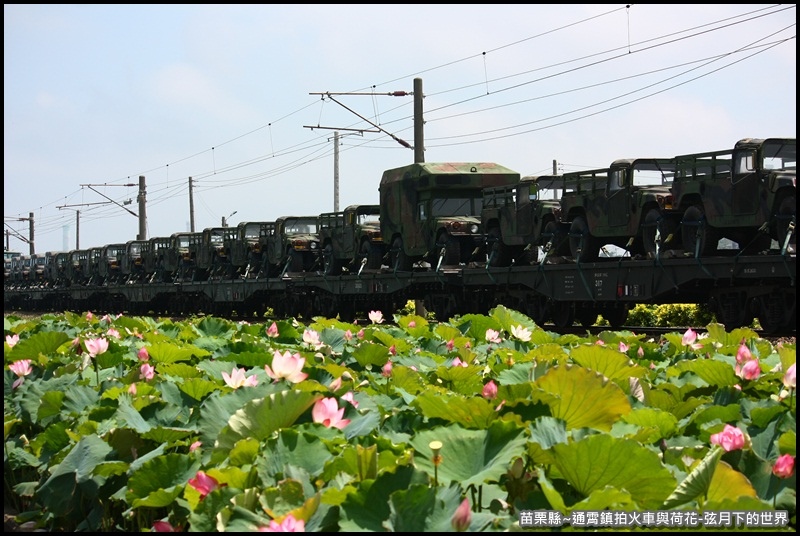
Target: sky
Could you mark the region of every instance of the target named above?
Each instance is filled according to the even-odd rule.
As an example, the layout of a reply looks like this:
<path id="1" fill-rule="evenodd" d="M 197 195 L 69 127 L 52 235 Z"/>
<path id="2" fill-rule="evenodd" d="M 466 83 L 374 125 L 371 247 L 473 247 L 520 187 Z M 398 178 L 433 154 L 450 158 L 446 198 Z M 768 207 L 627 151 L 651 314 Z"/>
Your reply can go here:
<path id="1" fill-rule="evenodd" d="M 135 240 L 140 230 L 139 177 L 144 177 L 146 238 L 216 226 L 324 213 L 353 204 L 378 204 L 381 173 L 415 161 L 414 143 L 422 145 L 425 162 L 497 162 L 525 176 L 606 167 L 617 158 L 664 157 L 731 148 L 739 138 L 796 137 L 796 4 L 578 4 L 380 5 L 329 4 L 195 5 L 4 5 L 4 246 L 28 254 L 32 213 L 35 253 L 69 250 Z M 415 141 L 415 102 L 421 103 L 422 123 Z"/>

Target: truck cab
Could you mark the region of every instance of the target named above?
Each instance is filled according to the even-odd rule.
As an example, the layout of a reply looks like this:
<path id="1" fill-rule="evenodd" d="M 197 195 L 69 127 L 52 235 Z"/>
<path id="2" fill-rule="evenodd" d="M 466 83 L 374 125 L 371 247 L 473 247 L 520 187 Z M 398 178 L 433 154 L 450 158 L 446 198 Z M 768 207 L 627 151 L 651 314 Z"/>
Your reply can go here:
<path id="1" fill-rule="evenodd" d="M 672 208 L 671 184 L 675 174 L 675 160 L 667 158 L 616 159 L 610 167 L 563 174 L 564 190 L 561 197 L 561 211 L 563 221 L 569 224 L 570 255 L 579 262 L 596 261 L 607 244 L 621 248 L 632 256 L 648 256 L 656 252 L 667 237 L 673 236 L 669 229 L 660 229 L 656 226 L 661 223 L 662 216 Z"/>
<path id="2" fill-rule="evenodd" d="M 324 213 L 319 215 L 319 233 L 324 271 L 325 275 L 337 275 L 345 271 L 353 273 L 358 272 L 365 268 L 369 270 L 377 270 L 381 268 L 386 251 L 380 228 L 380 205 L 349 205 L 344 211 Z"/>
<path id="3" fill-rule="evenodd" d="M 485 188 L 483 192 L 482 225 L 486 231 L 487 253 L 487 262 L 490 266 L 505 267 L 512 265 L 524 265 L 538 262 L 540 248 L 546 248 L 548 252 L 564 255 L 569 254 L 566 230 L 560 224 L 560 203 L 557 197 L 545 198 L 544 191 L 551 191 L 558 195 L 563 188 L 561 177 L 556 175 L 544 175 L 540 176 L 523 176 L 517 185 Z"/>
<path id="4" fill-rule="evenodd" d="M 277 219 L 275 223 L 275 231 L 273 236 L 269 238 L 267 248 L 270 275 L 274 276 L 283 274 L 287 272 L 309 272 L 319 265 L 319 254 L 318 216 L 285 216 Z"/>
<path id="5" fill-rule="evenodd" d="M 680 223 L 682 243 L 687 253 L 699 256 L 715 254 L 720 239 L 725 238 L 735 242 L 743 252 L 753 254 L 760 253 L 770 249 L 774 239 L 780 249 L 794 252 L 796 248 L 796 138 L 745 138 L 738 141 L 732 149 L 676 156 L 677 174 L 672 186 L 672 195 L 674 200 L 673 225 Z"/>
<path id="6" fill-rule="evenodd" d="M 415 264 L 424 262 L 437 269 L 443 265 L 458 265 L 485 260 L 486 247 L 481 218 L 484 188 L 518 184 L 520 174 L 496 163 L 415 163 L 405 166 L 384 171 L 379 188 L 381 212 L 381 235 L 389 246 L 389 264 L 396 271 L 411 271 Z"/>

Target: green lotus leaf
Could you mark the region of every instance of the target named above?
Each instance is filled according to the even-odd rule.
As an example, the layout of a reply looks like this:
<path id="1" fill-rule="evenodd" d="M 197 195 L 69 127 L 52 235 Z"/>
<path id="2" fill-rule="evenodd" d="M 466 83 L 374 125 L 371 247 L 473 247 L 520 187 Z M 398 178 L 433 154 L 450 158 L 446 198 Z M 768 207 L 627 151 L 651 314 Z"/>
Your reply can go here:
<path id="1" fill-rule="evenodd" d="M 553 446 L 555 465 L 564 479 L 584 497 L 588 497 L 595 491 L 609 487 L 627 491 L 641 508 L 652 509 L 660 507 L 677 482 L 671 472 L 664 467 L 656 453 L 632 440 L 614 438 L 605 434 L 588 435 L 580 440 L 569 444 L 559 443 Z"/>
<path id="2" fill-rule="evenodd" d="M 240 439 L 252 437 L 261 440 L 267 439 L 274 432 L 282 428 L 289 427 L 318 400 L 324 397 L 321 394 L 296 390 L 289 390 L 271 394 L 264 398 L 251 400 L 231 416 L 228 422 L 228 426 L 220 433 L 217 446 L 224 450 L 232 447 L 234 443 Z"/>
<path id="3" fill-rule="evenodd" d="M 451 482 L 459 482 L 465 488 L 471 485 L 478 486 L 488 482 L 498 482 L 501 476 L 506 473 L 512 460 L 524 451 L 526 439 L 521 428 L 511 422 L 496 421 L 483 430 L 469 430 L 455 424 L 419 432 L 409 441 L 417 453 L 414 462 L 419 469 L 425 471 L 433 479 L 435 474 L 430 445 L 431 441 L 438 441 L 442 443 L 440 454 L 443 458 L 438 467 L 438 480 L 441 485 L 447 485 Z"/>
<path id="4" fill-rule="evenodd" d="M 556 397 L 553 401 L 544 400 L 550 405 L 553 417 L 559 418 L 565 421 L 568 429 L 583 428 L 591 428 L 608 432 L 617 420 L 631 411 L 631 405 L 625 393 L 614 383 L 609 381 L 600 374 L 579 366 L 566 365 L 553 367 L 543 376 L 534 382 L 535 386 Z"/>

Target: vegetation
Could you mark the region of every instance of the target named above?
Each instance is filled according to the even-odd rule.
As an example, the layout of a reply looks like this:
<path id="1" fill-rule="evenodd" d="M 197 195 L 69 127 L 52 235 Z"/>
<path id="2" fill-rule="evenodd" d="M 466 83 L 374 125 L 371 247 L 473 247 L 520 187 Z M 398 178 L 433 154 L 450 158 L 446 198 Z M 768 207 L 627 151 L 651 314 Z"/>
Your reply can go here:
<path id="1" fill-rule="evenodd" d="M 714 512 L 745 512 L 771 531 L 796 531 L 796 346 L 769 343 L 747 327 L 729 332 L 711 322 L 702 335 L 683 329 L 655 340 L 627 331 L 605 331 L 595 336 L 561 335 L 547 331 L 519 312 L 499 306 L 486 315 L 468 315 L 437 323 L 404 309 L 387 322 L 380 311 L 371 312 L 365 325 L 318 317 L 306 324 L 293 320 L 247 323 L 208 317 L 182 321 L 155 318 L 63 313 L 26 320 L 9 314 L 4 317 L 4 498 L 19 510 L 18 521 L 51 531 L 475 531 L 508 531 L 537 523 L 553 530 L 575 530 L 583 512 L 659 512 L 673 520 Z M 599 517 L 589 530 L 608 526 L 610 517 Z M 574 514 L 572 526 L 562 518 Z"/>

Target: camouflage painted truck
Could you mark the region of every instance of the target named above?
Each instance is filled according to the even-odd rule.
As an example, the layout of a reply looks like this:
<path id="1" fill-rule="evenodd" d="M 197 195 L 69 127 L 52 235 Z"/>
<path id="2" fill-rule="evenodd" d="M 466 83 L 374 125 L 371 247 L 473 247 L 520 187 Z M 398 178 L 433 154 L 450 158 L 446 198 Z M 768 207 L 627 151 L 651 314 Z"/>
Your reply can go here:
<path id="1" fill-rule="evenodd" d="M 270 277 L 281 276 L 288 272 L 310 272 L 319 266 L 319 255 L 318 216 L 283 216 L 275 220 L 275 233 L 267 240 L 267 260 L 269 265 Z"/>
<path id="2" fill-rule="evenodd" d="M 266 258 L 268 241 L 275 233 L 275 222 L 251 221 L 249 222 L 240 222 L 237 227 L 237 239 L 234 243 L 231 252 L 231 259 L 234 270 L 244 279 L 266 277 L 269 264 Z"/>
<path id="3" fill-rule="evenodd" d="M 484 188 L 516 185 L 520 179 L 520 174 L 496 163 L 415 163 L 384 172 L 379 186 L 381 235 L 388 245 L 389 266 L 395 271 L 409 271 L 425 262 L 435 270 L 444 265 L 458 265 L 473 262 L 485 262 L 486 249 L 485 238 L 481 223 Z"/>
<path id="4" fill-rule="evenodd" d="M 319 231 L 323 268 L 325 275 L 338 275 L 345 271 L 351 273 L 360 273 L 363 269 L 374 270 L 380 269 L 384 261 L 386 249 L 381 233 L 380 224 L 380 205 L 350 205 L 342 211 L 319 214 Z"/>
<path id="5" fill-rule="evenodd" d="M 725 238 L 737 243 L 741 252 L 755 254 L 769 250 L 774 239 L 782 251 L 794 252 L 796 248 L 796 138 L 770 138 L 764 139 L 746 138 L 738 141 L 733 149 L 686 155 L 676 157 L 677 174 L 672 185 L 673 204 L 672 227 L 679 225 L 684 251 L 697 257 L 715 254 L 720 239 Z"/>
<path id="6" fill-rule="evenodd" d="M 675 173 L 675 160 L 667 158 L 618 159 L 607 168 L 568 173 L 563 174 L 564 188 L 561 198 L 562 221 L 569 225 L 569 246 L 571 255 L 577 262 L 590 262 L 598 260 L 601 251 L 609 244 L 623 249 L 633 257 L 655 255 L 667 239 L 674 236 L 672 230 L 667 228 L 663 216 L 672 206 L 671 183 Z"/>
<path id="7" fill-rule="evenodd" d="M 237 237 L 237 227 L 211 227 L 203 230 L 196 257 L 198 274 L 197 279 L 202 280 L 211 279 L 228 280 L 233 278 L 234 272 L 231 260 L 231 250 Z"/>
<path id="8" fill-rule="evenodd" d="M 523 176 L 517 185 L 485 188 L 483 192 L 482 225 L 486 231 L 487 255 L 487 262 L 490 266 L 503 267 L 536 263 L 539 259 L 539 249 L 543 247 L 548 255 L 553 254 L 563 256 L 570 255 L 566 229 L 560 223 L 560 202 L 558 198 L 546 199 L 542 197 L 545 190 L 552 190 L 559 194 L 563 188 L 563 182 L 560 176 L 555 175 Z"/>

